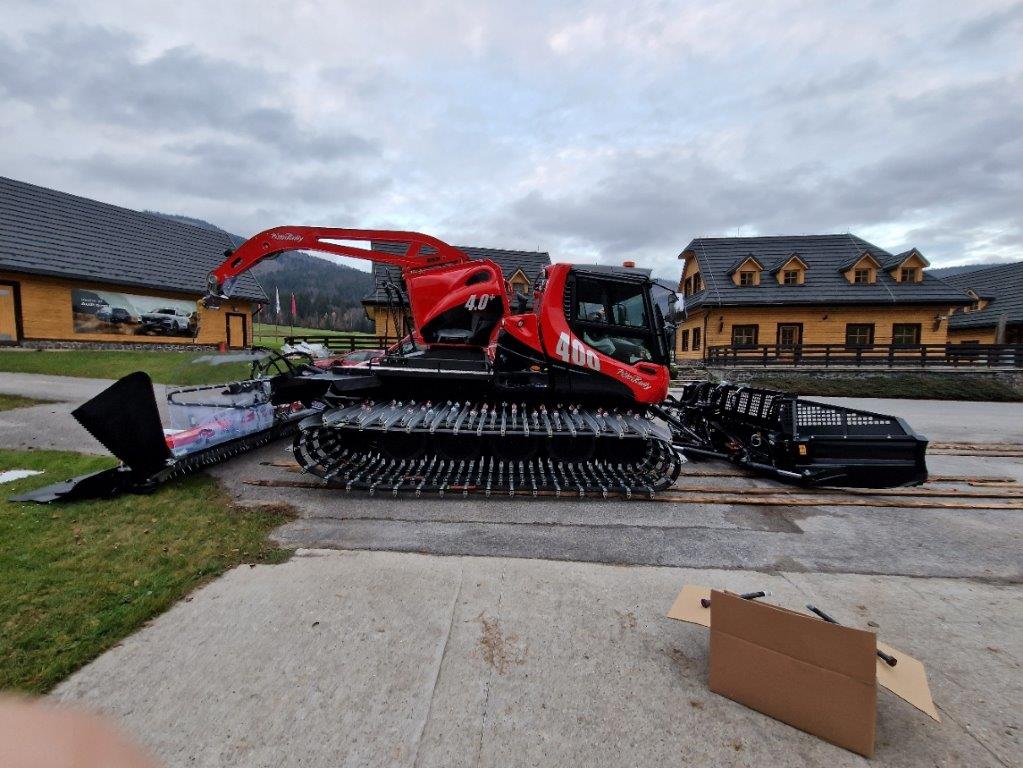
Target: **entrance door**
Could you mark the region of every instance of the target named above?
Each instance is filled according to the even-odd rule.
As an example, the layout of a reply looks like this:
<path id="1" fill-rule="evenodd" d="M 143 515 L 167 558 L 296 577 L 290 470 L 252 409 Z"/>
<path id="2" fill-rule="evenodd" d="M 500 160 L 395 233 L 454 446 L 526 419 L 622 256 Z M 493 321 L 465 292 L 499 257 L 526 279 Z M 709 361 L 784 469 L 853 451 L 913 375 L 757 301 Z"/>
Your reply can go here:
<path id="1" fill-rule="evenodd" d="M 779 324 L 777 328 L 777 356 L 789 360 L 798 357 L 802 343 L 803 327 L 802 323 L 791 323 L 787 324 Z"/>
<path id="2" fill-rule="evenodd" d="M 17 285 L 9 283 L 0 283 L 0 344 L 7 345 L 14 345 L 18 343 L 18 322 L 16 297 Z"/>
<path id="3" fill-rule="evenodd" d="M 227 327 L 227 344 L 229 348 L 236 349 L 242 349 L 248 347 L 247 333 L 245 315 L 238 313 L 227 313 L 226 317 Z"/>

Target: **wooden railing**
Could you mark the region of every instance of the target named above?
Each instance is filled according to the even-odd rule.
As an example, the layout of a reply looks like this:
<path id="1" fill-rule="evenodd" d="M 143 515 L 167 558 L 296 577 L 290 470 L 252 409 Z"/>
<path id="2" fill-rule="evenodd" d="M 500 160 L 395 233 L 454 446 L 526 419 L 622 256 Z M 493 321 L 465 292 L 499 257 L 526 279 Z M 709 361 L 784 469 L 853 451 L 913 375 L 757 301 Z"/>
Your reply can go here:
<path id="1" fill-rule="evenodd" d="M 706 361 L 708 365 L 728 366 L 835 367 L 916 367 L 1023 368 L 1023 344 L 929 344 L 907 345 L 879 344 L 861 346 L 841 344 L 804 344 L 792 346 L 781 346 L 775 344 L 744 347 L 726 346 L 708 346 Z"/>
<path id="2" fill-rule="evenodd" d="M 323 335 L 306 335 L 286 336 L 283 341 L 287 344 L 294 344 L 302 342 L 313 344 L 322 345 L 331 350 L 338 351 L 351 351 L 365 349 L 386 349 L 398 341 L 398 337 L 361 334 L 325 334 Z"/>

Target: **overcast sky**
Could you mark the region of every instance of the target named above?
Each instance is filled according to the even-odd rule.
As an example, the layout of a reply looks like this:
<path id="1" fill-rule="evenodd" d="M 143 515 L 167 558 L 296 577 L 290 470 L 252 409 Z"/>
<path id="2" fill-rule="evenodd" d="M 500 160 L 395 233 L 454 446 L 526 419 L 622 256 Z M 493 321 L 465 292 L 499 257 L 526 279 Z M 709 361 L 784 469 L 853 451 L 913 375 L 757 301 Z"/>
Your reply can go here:
<path id="1" fill-rule="evenodd" d="M 196 2 L 4 0 L 0 39 L 0 174 L 126 206 L 203 217 L 243 236 L 284 223 L 417 229 L 458 244 L 549 250 L 555 260 L 619 262 L 630 258 L 665 275 L 677 275 L 676 255 L 695 236 L 853 232 L 891 251 L 917 246 L 934 264 L 1023 259 L 1023 2 L 923 0 L 919 2 L 529 2 Z"/>

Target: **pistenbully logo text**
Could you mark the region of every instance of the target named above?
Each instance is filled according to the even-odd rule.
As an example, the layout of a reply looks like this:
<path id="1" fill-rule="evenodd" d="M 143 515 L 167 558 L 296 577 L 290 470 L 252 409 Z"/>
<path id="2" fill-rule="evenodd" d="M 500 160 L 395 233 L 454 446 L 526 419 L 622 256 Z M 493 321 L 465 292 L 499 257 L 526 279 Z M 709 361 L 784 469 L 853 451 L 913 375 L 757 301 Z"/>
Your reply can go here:
<path id="1" fill-rule="evenodd" d="M 277 240 L 289 241 L 291 242 L 300 241 L 303 239 L 299 234 L 284 232 L 286 233 L 282 233 L 275 232 L 271 234 L 271 238 Z"/>

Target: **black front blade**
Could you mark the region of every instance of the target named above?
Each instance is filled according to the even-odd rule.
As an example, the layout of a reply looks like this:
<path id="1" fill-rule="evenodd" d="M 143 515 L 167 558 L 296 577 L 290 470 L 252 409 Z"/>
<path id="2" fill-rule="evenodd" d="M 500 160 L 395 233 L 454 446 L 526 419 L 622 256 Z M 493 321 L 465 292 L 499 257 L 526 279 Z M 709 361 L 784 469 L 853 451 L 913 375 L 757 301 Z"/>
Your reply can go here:
<path id="1" fill-rule="evenodd" d="M 95 397 L 74 410 L 72 414 L 79 423 L 114 455 L 138 475 L 146 477 L 164 468 L 171 455 L 165 439 L 151 379 L 145 372 L 135 372 L 122 378 Z"/>

